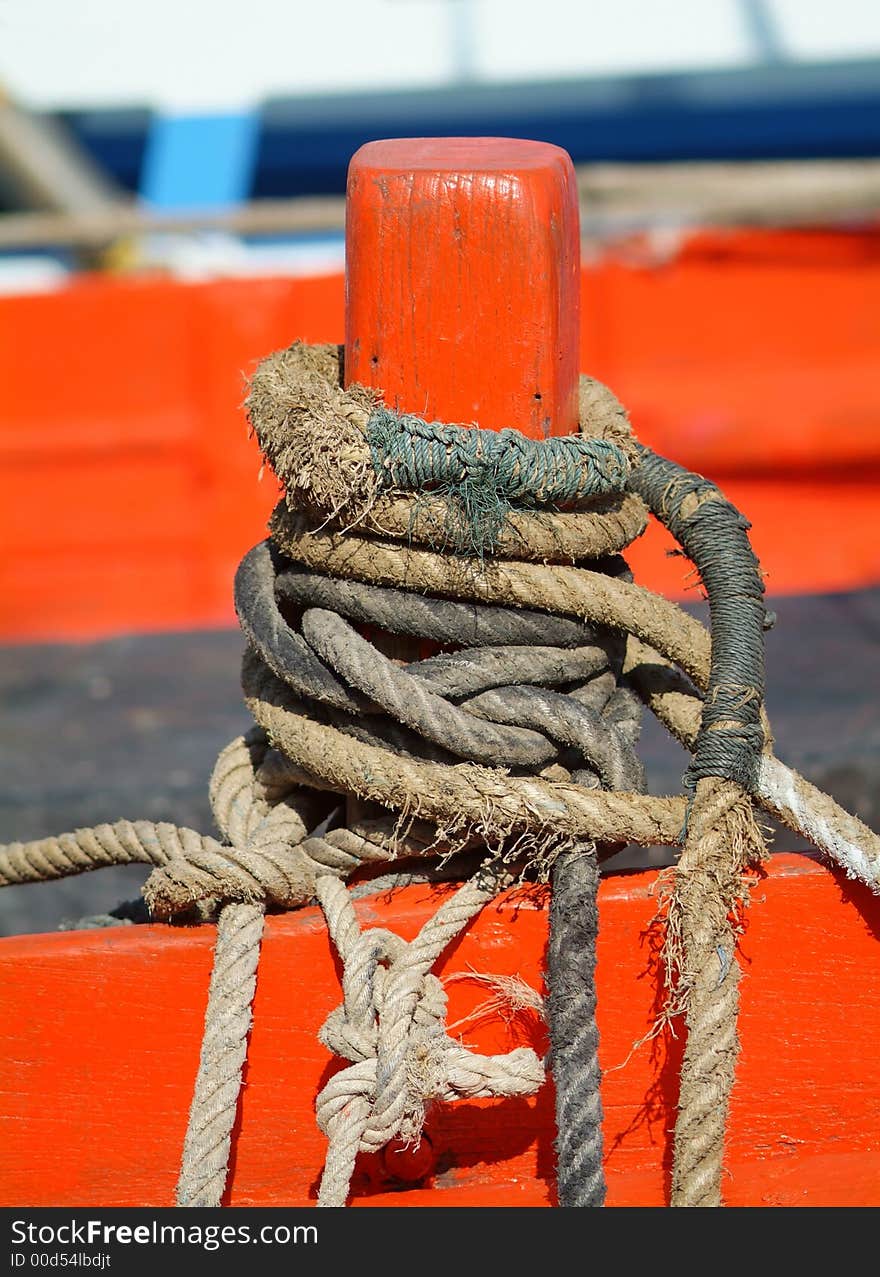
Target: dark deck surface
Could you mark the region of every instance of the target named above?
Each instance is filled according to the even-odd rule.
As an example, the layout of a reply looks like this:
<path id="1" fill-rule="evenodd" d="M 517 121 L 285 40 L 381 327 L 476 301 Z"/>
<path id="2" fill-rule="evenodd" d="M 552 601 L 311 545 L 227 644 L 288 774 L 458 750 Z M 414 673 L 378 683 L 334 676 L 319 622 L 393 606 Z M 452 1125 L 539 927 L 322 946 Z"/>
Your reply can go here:
<path id="1" fill-rule="evenodd" d="M 0 842 L 29 839 L 123 817 L 173 821 L 207 831 L 212 828 L 206 784 L 218 750 L 250 723 L 240 697 L 238 674 L 242 641 L 237 631 L 203 632 L 142 636 L 82 645 L 34 645 L 0 647 Z M 768 707 L 781 756 L 877 828 L 880 813 L 880 589 L 856 593 L 774 600 L 779 623 L 768 636 Z M 10 888 L 0 891 L 0 935 L 54 929 L 63 921 L 105 910 L 137 892 L 147 870 L 135 867 L 102 871 L 56 883 Z M 678 792 L 686 755 L 652 719 L 646 722 L 642 748 L 653 793 Z M 775 845 L 789 850 L 798 844 L 784 834 Z"/>

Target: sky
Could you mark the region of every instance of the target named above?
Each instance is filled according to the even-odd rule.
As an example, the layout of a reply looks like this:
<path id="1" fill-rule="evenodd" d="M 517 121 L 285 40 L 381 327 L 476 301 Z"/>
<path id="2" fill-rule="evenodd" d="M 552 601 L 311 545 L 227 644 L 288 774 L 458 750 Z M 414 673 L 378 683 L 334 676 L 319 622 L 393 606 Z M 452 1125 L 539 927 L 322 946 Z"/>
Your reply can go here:
<path id="1" fill-rule="evenodd" d="M 271 96 L 449 84 L 464 81 L 501 81 L 743 66 L 778 59 L 798 61 L 880 56 L 880 0 L 612 0 L 0 0 L 0 87 L 29 106 L 46 109 L 145 106 L 175 114 L 246 109 Z"/>

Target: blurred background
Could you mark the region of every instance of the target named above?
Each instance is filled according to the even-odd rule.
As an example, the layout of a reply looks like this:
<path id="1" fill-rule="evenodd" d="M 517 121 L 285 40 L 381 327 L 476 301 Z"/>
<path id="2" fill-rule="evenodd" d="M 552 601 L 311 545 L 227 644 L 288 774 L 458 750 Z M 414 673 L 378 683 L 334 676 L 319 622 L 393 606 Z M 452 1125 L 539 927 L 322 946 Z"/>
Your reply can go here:
<path id="1" fill-rule="evenodd" d="M 240 555 L 261 536 L 277 490 L 261 467 L 241 409 L 246 377 L 261 356 L 296 339 L 338 341 L 343 337 L 344 195 L 348 159 L 364 141 L 391 136 L 499 135 L 535 138 L 566 147 L 578 168 L 583 240 L 582 367 L 617 390 L 642 440 L 716 479 L 750 519 L 780 625 L 768 638 L 769 704 L 782 756 L 876 824 L 880 747 L 877 663 L 880 628 L 880 538 L 880 5 L 868 0 L 615 0 L 325 0 L 318 6 L 287 0 L 0 0 L 0 838 L 28 839 L 125 815 L 210 827 L 206 782 L 216 752 L 247 723 L 237 685 L 239 649 L 229 586 Z M 143 873 L 115 870 L 77 881 L 0 892 L 0 932 L 49 928 L 132 895 Z M 633 548 L 636 579 L 700 609 L 692 581 L 657 531 Z M 678 790 L 684 758 L 651 728 L 644 743 L 654 792 Z"/>
<path id="2" fill-rule="evenodd" d="M 75 265 L 162 264 L 178 275 L 337 268 L 341 265 L 342 196 L 349 157 L 363 141 L 391 135 L 492 135 L 536 137 L 563 146 L 583 168 L 585 235 L 733 220 L 762 222 L 866 213 L 876 206 L 877 176 L 872 160 L 880 142 L 880 8 L 870 0 L 840 0 L 832 8 L 818 0 L 619 0 L 613 5 L 567 0 L 330 0 L 311 6 L 291 0 L 151 0 L 77 0 L 0 0 L 0 86 L 4 94 L 0 150 L 0 209 L 21 214 L 3 224 L 2 288 L 39 287 Z M 162 213 L 181 237 L 144 240 L 136 233 Z M 186 234 L 195 213 L 203 234 Z"/>

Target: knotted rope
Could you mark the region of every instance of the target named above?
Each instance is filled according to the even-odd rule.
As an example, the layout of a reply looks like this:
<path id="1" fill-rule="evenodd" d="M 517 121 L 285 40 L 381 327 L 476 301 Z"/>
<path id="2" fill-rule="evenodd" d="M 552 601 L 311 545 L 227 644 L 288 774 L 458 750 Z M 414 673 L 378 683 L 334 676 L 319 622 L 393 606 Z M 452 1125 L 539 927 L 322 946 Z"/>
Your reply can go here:
<path id="1" fill-rule="evenodd" d="M 317 894 L 334 944 L 343 962 L 343 1005 L 331 1013 L 321 1030 L 320 1039 L 334 1053 L 352 1062 L 332 1077 L 316 1099 L 317 1120 L 329 1143 L 317 1205 L 325 1207 L 344 1207 L 358 1151 L 377 1151 L 396 1138 L 418 1143 L 428 1102 L 470 1098 L 532 1095 L 543 1085 L 545 1069 L 533 1050 L 521 1047 L 501 1056 L 474 1055 L 445 1033 L 446 996 L 442 984 L 430 971 L 440 954 L 499 888 L 503 881 L 485 870 L 464 884 L 433 916 L 409 945 L 383 928 L 360 929 L 348 891 L 338 880 L 324 877 L 317 883 Z"/>
<path id="2" fill-rule="evenodd" d="M 537 872 L 551 878 L 549 977 L 551 1061 L 557 1089 L 559 1202 L 598 1206 L 604 1199 L 594 977 L 598 862 L 605 849 L 624 843 L 685 845 L 666 892 L 668 1014 L 684 1013 L 688 1027 L 673 1173 L 674 1204 L 719 1202 L 724 1123 L 736 1058 L 736 924 L 749 870 L 765 853 L 752 803 L 779 817 L 876 890 L 880 881 L 880 839 L 775 758 L 763 704 L 763 588 L 742 518 L 713 485 L 642 449 L 631 437 L 623 408 L 599 383 L 582 379 L 580 434 L 546 444 L 389 414 L 363 386 L 343 390 L 337 349 L 297 345 L 266 360 L 254 378 L 248 408 L 261 448 L 287 489 L 270 525 L 271 539 L 246 555 L 236 576 L 235 603 L 248 644 L 241 681 L 257 726 L 222 752 L 211 781 L 211 803 L 222 841 L 162 823 L 123 822 L 0 849 L 0 883 L 40 880 L 114 863 L 143 861 L 154 867 L 144 891 L 153 917 L 219 918 L 201 1057 L 177 1190 L 181 1205 L 217 1205 L 224 1191 L 264 914 L 319 899 L 343 962 L 343 1004 L 322 1030 L 326 1045 L 348 1062 L 319 1096 L 318 1118 L 330 1142 L 320 1204 L 343 1204 L 358 1150 L 418 1135 L 426 1105 L 461 1095 L 524 1094 L 541 1084 L 541 1064 L 530 1056 L 474 1057 L 446 1034 L 443 992 L 430 971 L 440 952 L 509 875 Z M 379 928 L 361 932 L 341 880 L 402 858 L 457 865 L 456 852 L 470 848 L 490 857 L 409 946 Z M 713 637 L 683 611 L 634 584 L 619 553 L 643 530 L 648 510 L 668 525 L 698 569 L 709 597 Z M 693 753 L 685 797 L 648 797 L 636 746 L 642 700 Z M 424 638 L 453 650 L 417 660 Z M 370 626 L 370 642 L 353 625 Z"/>

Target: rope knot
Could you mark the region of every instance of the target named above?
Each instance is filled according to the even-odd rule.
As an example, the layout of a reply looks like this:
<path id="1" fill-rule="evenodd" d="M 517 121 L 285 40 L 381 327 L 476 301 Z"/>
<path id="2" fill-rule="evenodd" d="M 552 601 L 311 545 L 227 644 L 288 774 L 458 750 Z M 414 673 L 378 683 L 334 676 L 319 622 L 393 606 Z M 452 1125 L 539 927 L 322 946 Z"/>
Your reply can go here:
<path id="1" fill-rule="evenodd" d="M 399 984 L 407 982 L 405 963 L 408 947 L 397 935 L 380 928 L 371 928 L 358 934 L 348 948 L 343 981 L 343 1004 L 331 1012 L 319 1033 L 320 1040 L 335 1054 L 354 1063 L 375 1058 L 377 1078 L 394 1075 L 394 1066 L 386 1059 L 389 1036 L 389 1018 L 400 1012 Z M 439 980 L 429 972 L 414 989 L 415 1003 L 412 1009 L 411 1045 L 416 1049 L 416 1037 L 438 1029 L 445 1018 L 447 996 Z"/>
<path id="2" fill-rule="evenodd" d="M 307 836 L 307 828 L 323 808 L 319 797 L 302 792 L 298 770 L 285 765 L 260 729 L 233 740 L 219 756 L 211 781 L 211 810 L 226 843 L 176 826 L 140 822 L 132 828 L 142 843 L 150 842 L 155 867 L 143 890 L 152 917 L 169 918 L 198 909 L 211 917 L 222 904 L 239 902 L 286 909 L 301 906 L 314 898 L 317 878 L 323 874 L 346 875 L 361 863 L 388 859 L 388 851 L 343 827 L 320 836 Z"/>
<path id="3" fill-rule="evenodd" d="M 318 1036 L 334 1054 L 350 1061 L 352 1066 L 336 1074 L 317 1100 L 318 1125 L 332 1139 L 340 1118 L 348 1120 L 352 1114 L 339 1104 L 345 1093 L 358 1106 L 359 1148 L 376 1151 L 395 1137 L 416 1141 L 423 1125 L 425 1103 L 438 1092 L 447 998 L 441 982 L 433 974 L 416 970 L 409 945 L 388 930 L 373 928 L 360 932 L 345 908 L 345 931 L 333 933 L 344 962 L 343 1004 L 330 1013 Z M 320 900 L 342 900 L 331 889 L 319 891 Z"/>
<path id="4" fill-rule="evenodd" d="M 487 899 L 487 886 L 467 882 L 409 944 L 381 927 L 361 931 L 349 894 L 338 879 L 322 876 L 315 887 L 331 936 L 343 962 L 343 1002 L 326 1019 L 319 1036 L 328 1049 L 351 1062 L 331 1078 L 316 1099 L 317 1123 L 330 1142 L 319 1197 L 319 1206 L 344 1206 L 358 1152 L 377 1151 L 396 1138 L 416 1144 L 424 1126 L 426 1105 L 433 1100 L 534 1094 L 545 1081 L 543 1064 L 530 1048 L 519 1048 L 501 1056 L 479 1056 L 448 1037 L 445 1027 L 447 1000 L 442 984 L 430 969 L 445 947 Z"/>
<path id="5" fill-rule="evenodd" d="M 205 838 L 195 853 L 188 857 L 176 857 L 153 871 L 144 887 L 144 894 L 153 917 L 167 919 L 200 907 L 212 916 L 217 907 L 234 902 L 252 903 L 270 907 L 291 908 L 306 904 L 314 895 L 315 865 L 301 847 L 279 842 L 270 847 L 244 847 L 224 846 L 212 839 Z"/>

